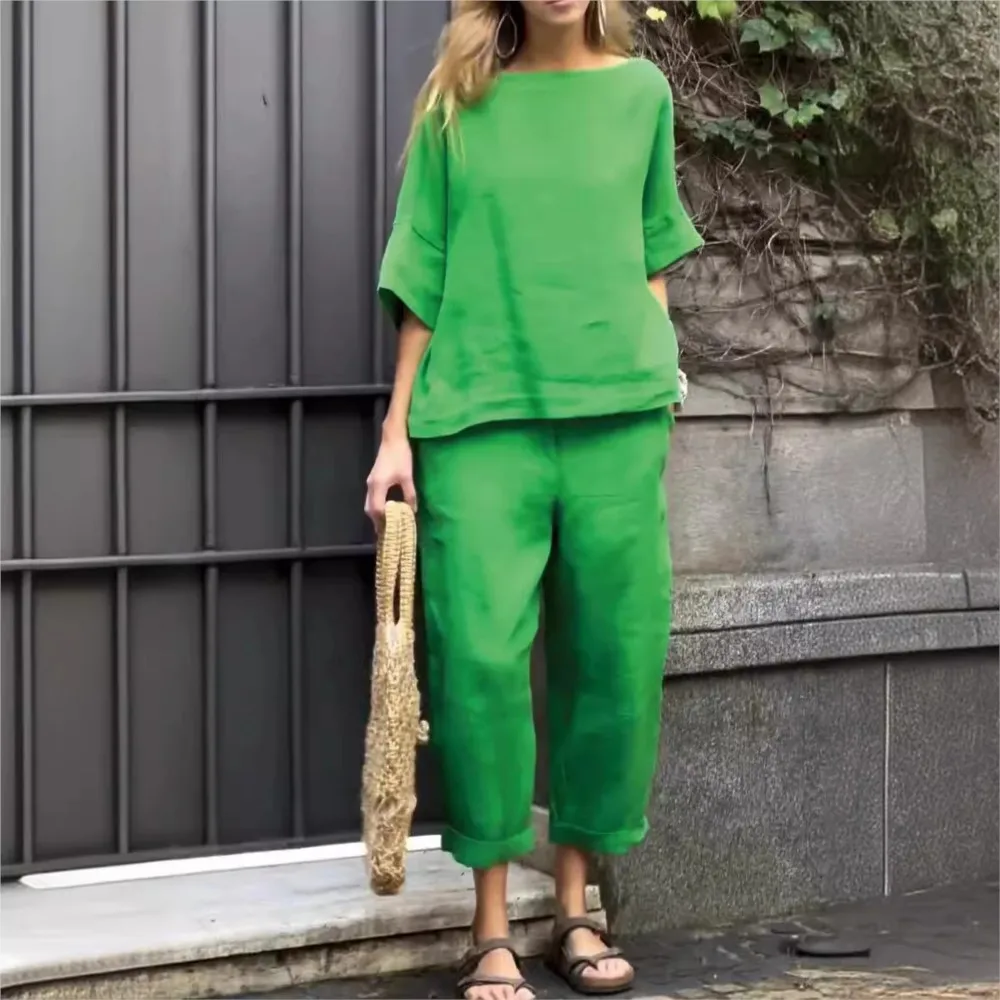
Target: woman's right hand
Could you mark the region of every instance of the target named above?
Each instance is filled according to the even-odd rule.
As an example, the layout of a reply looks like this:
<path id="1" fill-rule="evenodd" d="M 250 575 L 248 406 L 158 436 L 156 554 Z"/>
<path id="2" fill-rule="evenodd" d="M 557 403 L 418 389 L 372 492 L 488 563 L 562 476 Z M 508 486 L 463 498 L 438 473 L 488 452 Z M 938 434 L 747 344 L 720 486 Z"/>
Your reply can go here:
<path id="1" fill-rule="evenodd" d="M 374 464 L 366 482 L 367 490 L 364 509 L 367 516 L 371 519 L 377 530 L 381 528 L 384 519 L 386 503 L 389 491 L 395 486 L 400 488 L 405 502 L 416 511 L 417 499 L 413 476 L 412 450 L 408 439 L 404 434 L 397 437 L 383 439 Z"/>

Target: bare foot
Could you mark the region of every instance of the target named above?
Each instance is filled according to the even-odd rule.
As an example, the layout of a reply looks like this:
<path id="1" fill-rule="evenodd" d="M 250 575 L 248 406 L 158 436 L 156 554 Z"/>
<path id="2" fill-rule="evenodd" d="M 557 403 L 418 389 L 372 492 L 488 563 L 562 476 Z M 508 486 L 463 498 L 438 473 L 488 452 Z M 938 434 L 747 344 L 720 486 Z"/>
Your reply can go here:
<path id="1" fill-rule="evenodd" d="M 521 973 L 511 953 L 504 948 L 487 953 L 476 966 L 476 975 L 486 978 L 499 977 L 516 981 L 521 978 Z M 535 993 L 526 984 L 515 992 L 511 985 L 485 985 L 469 987 L 465 992 L 466 1000 L 535 1000 Z"/>
<path id="2" fill-rule="evenodd" d="M 566 950 L 575 957 L 587 957 L 607 950 L 608 946 L 600 936 L 585 928 L 579 928 L 570 932 L 565 943 Z M 631 965 L 621 957 L 601 959 L 595 967 L 584 967 L 581 974 L 583 979 L 592 982 L 599 982 L 603 980 L 617 980 L 628 976 L 632 971 Z"/>

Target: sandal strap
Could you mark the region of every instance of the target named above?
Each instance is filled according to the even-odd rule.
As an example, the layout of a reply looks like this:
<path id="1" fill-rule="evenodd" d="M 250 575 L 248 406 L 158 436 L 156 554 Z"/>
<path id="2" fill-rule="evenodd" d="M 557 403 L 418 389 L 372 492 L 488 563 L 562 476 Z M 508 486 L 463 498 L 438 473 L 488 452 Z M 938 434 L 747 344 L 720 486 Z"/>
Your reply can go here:
<path id="1" fill-rule="evenodd" d="M 583 966 L 591 967 L 597 969 L 600 962 L 606 960 L 623 956 L 622 950 L 618 948 L 609 948 L 600 952 L 585 956 L 572 954 L 565 951 L 566 957 L 566 968 L 572 975 Z"/>
<path id="2" fill-rule="evenodd" d="M 584 929 L 591 931 L 607 944 L 610 943 L 608 931 L 596 920 L 588 916 L 579 916 L 581 917 L 564 918 L 557 919 L 553 928 L 552 943 L 556 948 L 563 948 L 568 935 L 575 930 Z"/>
<path id="3" fill-rule="evenodd" d="M 474 944 L 460 961 L 459 966 L 459 973 L 467 979 L 474 974 L 475 970 L 484 957 L 493 952 L 502 950 L 509 952 L 519 970 L 521 966 L 521 960 L 513 940 L 509 938 L 492 938 Z M 508 980 L 505 979 L 494 985 L 503 985 L 508 984 Z"/>
<path id="4" fill-rule="evenodd" d="M 472 974 L 461 979 L 457 985 L 460 991 L 465 992 L 470 989 L 482 986 L 490 986 L 494 985 L 511 987 L 515 994 L 521 989 L 528 989 L 535 993 L 525 979 L 519 978 Z"/>

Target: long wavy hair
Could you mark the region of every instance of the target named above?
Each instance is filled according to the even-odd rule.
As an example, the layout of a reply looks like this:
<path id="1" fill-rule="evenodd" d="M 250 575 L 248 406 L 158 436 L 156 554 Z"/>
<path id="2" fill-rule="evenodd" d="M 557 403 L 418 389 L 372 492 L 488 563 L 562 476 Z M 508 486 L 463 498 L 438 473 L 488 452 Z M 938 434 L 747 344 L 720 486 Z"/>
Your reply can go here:
<path id="1" fill-rule="evenodd" d="M 526 34 L 524 10 L 519 0 L 452 0 L 452 15 L 439 40 L 435 64 L 416 99 L 408 149 L 416 132 L 428 114 L 437 116 L 445 130 L 453 126 L 461 109 L 472 106 L 483 97 L 504 67 L 516 58 Z M 585 16 L 586 41 L 594 50 L 624 56 L 631 52 L 631 24 L 624 0 L 605 0 L 605 31 L 600 30 L 599 0 L 590 0 Z"/>

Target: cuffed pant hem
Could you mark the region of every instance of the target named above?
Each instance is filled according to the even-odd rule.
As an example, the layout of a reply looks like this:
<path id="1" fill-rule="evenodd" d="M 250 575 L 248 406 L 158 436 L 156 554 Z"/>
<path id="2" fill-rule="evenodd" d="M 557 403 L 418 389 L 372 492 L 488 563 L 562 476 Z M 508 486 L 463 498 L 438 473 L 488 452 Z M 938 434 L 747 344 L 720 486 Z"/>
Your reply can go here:
<path id="1" fill-rule="evenodd" d="M 485 869 L 514 860 L 531 852 L 535 843 L 534 830 L 530 827 L 512 837 L 499 841 L 482 841 L 467 837 L 449 827 L 442 833 L 442 849 L 451 854 L 458 863 L 467 867 L 477 869 Z"/>
<path id="2" fill-rule="evenodd" d="M 557 821 L 550 821 L 549 834 L 549 843 L 571 847 L 597 854 L 622 855 L 643 841 L 648 831 L 648 822 L 644 819 L 640 826 L 628 829 L 604 833 L 599 833 Z"/>

